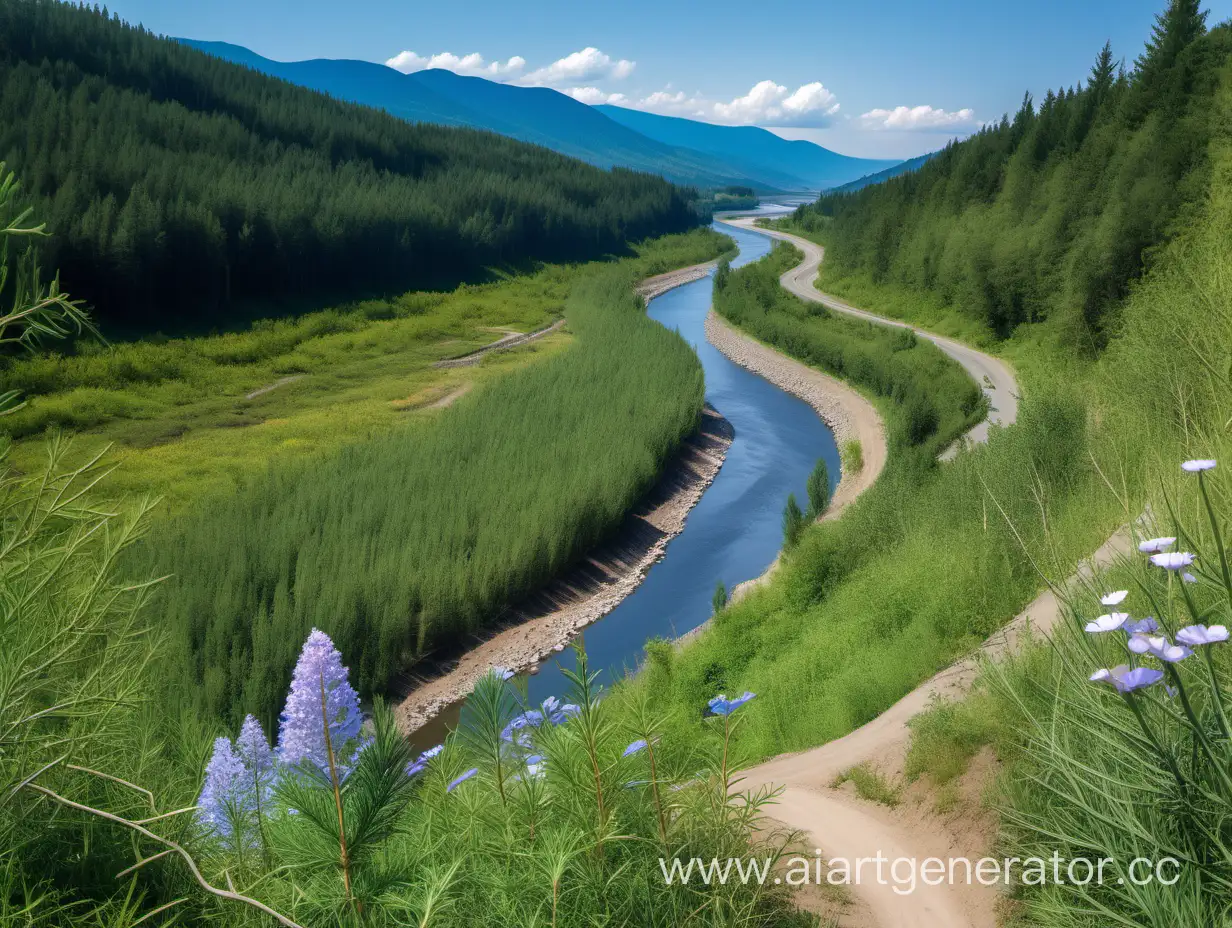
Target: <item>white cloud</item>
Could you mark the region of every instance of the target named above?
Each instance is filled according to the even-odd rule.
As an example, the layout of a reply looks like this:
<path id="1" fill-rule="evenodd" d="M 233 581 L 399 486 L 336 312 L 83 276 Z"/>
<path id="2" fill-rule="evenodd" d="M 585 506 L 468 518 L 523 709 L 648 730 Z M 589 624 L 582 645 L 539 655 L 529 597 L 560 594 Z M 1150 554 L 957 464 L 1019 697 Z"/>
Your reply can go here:
<path id="1" fill-rule="evenodd" d="M 685 116 L 722 124 L 817 128 L 829 125 L 841 106 L 834 95 L 818 81 L 803 85 L 793 91 L 766 79 L 758 83 L 746 94 L 727 103 L 710 101 L 699 94 L 688 96 L 682 91 L 671 93 L 670 89 L 656 92 L 629 105 L 635 108 L 667 115 Z"/>
<path id="2" fill-rule="evenodd" d="M 445 52 L 429 56 L 421 56 L 412 51 L 403 51 L 386 61 L 386 65 L 404 73 L 410 73 L 423 70 L 436 68 L 449 70 L 462 75 L 490 78 L 505 78 L 525 68 L 526 60 L 520 56 L 514 56 L 503 63 L 498 61 L 486 62 L 483 56 L 477 53 L 460 56 Z"/>
<path id="3" fill-rule="evenodd" d="M 897 106 L 893 110 L 874 109 L 861 115 L 858 122 L 861 128 L 875 130 L 925 131 L 958 131 L 976 128 L 978 124 L 972 109 L 968 108 L 952 111 L 922 105 L 917 107 Z"/>
<path id="4" fill-rule="evenodd" d="M 607 104 L 621 105 L 627 102 L 626 96 L 622 93 L 613 93 L 609 94 L 596 87 L 589 86 L 585 87 L 575 87 L 566 89 L 562 91 L 580 102 L 590 105 Z"/>
<path id="5" fill-rule="evenodd" d="M 624 59 L 614 59 L 594 47 L 588 47 L 564 57 L 545 67 L 537 69 L 519 79 L 518 83 L 533 86 L 553 86 L 580 85 L 586 82 L 608 79 L 618 80 L 628 77 L 636 67 L 635 62 Z"/>

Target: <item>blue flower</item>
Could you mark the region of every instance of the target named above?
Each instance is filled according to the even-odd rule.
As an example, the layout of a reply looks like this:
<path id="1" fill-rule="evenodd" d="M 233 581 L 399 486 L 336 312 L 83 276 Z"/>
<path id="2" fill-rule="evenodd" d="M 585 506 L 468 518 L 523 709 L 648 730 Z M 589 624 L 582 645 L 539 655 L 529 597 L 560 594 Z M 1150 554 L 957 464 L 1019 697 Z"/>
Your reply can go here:
<path id="1" fill-rule="evenodd" d="M 497 665 L 492 667 L 490 672 L 498 677 L 502 681 L 506 681 L 510 679 L 515 675 L 513 671 L 502 666 Z"/>
<path id="2" fill-rule="evenodd" d="M 359 738 L 363 722 L 358 695 L 348 682 L 348 672 L 328 635 L 314 628 L 305 643 L 294 671 L 291 687 L 281 718 L 278 751 L 281 762 L 291 768 L 305 762 L 324 772 L 328 770 L 329 762 L 325 741 L 321 692 L 323 684 L 325 692 L 325 715 L 329 720 L 330 741 L 336 759 L 351 756 L 346 747 Z"/>
<path id="3" fill-rule="evenodd" d="M 1128 693 L 1141 688 L 1153 685 L 1161 680 L 1164 675 L 1163 671 L 1145 667 L 1140 667 L 1132 669 L 1125 665 L 1120 665 L 1110 670 L 1106 669 L 1098 670 L 1090 676 L 1090 681 L 1108 683 L 1122 693 Z"/>
<path id="4" fill-rule="evenodd" d="M 621 756 L 626 757 L 639 753 L 647 747 L 647 741 L 644 739 L 637 739 L 627 746 Z"/>
<path id="5" fill-rule="evenodd" d="M 235 753 L 231 740 L 225 737 L 220 737 L 215 740 L 211 758 L 207 765 L 203 788 L 198 800 L 197 821 L 202 828 L 215 833 L 224 838 L 233 837 L 239 817 L 249 811 L 248 807 L 250 775 L 241 758 Z"/>
<path id="6" fill-rule="evenodd" d="M 723 693 L 710 700 L 708 704 L 712 713 L 719 716 L 728 716 L 755 697 L 753 693 L 746 691 L 742 696 L 729 700 Z"/>
<path id="7" fill-rule="evenodd" d="M 1182 644 L 1194 647 L 1228 641 L 1229 637 L 1228 629 L 1223 625 L 1213 625 L 1209 627 L 1198 623 L 1181 629 L 1176 633 L 1176 640 Z"/>
<path id="8" fill-rule="evenodd" d="M 1123 630 L 1130 634 L 1151 634 L 1158 630 L 1158 622 L 1152 617 L 1149 616 L 1137 621 L 1129 621 L 1124 624 Z"/>
<path id="9" fill-rule="evenodd" d="M 1101 604 L 1107 606 L 1115 606 L 1124 601 L 1128 594 L 1128 590 L 1121 590 L 1108 593 L 1101 597 Z"/>
<path id="10" fill-rule="evenodd" d="M 447 785 L 447 793 L 452 792 L 457 786 L 478 774 L 478 768 L 471 768 L 456 778 Z"/>
<path id="11" fill-rule="evenodd" d="M 1195 556 L 1188 552 L 1163 552 L 1152 554 L 1150 558 L 1151 563 L 1158 567 L 1168 570 L 1177 571 L 1189 566 L 1194 562 Z"/>
<path id="12" fill-rule="evenodd" d="M 422 752 L 416 760 L 408 765 L 406 769 L 406 775 L 411 778 L 426 769 L 430 760 L 440 754 L 443 750 L 443 745 L 439 744 Z"/>
<path id="13" fill-rule="evenodd" d="M 1194 473 L 1210 470 L 1215 468 L 1217 463 L 1215 459 L 1195 459 L 1184 462 L 1181 466 L 1184 471 Z"/>
<path id="14" fill-rule="evenodd" d="M 554 724 L 561 724 L 568 719 L 578 716 L 581 712 L 580 707 L 574 704 L 570 704 L 566 703 L 560 707 L 560 709 L 552 714 L 550 721 Z"/>
<path id="15" fill-rule="evenodd" d="M 1187 646 L 1170 643 L 1166 637 L 1159 636 L 1133 635 L 1128 648 L 1135 653 L 1149 653 L 1160 660 L 1169 663 L 1176 663 L 1190 656 L 1192 652 Z"/>

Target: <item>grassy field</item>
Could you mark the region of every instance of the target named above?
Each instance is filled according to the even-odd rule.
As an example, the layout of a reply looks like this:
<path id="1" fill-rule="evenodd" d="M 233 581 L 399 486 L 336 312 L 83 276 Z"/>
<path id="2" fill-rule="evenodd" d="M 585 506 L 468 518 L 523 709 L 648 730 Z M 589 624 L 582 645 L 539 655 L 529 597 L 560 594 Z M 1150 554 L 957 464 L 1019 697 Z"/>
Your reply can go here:
<path id="1" fill-rule="evenodd" d="M 352 656 L 356 684 L 365 696 L 382 692 L 392 679 L 430 651 L 477 632 L 613 531 L 699 420 L 704 388 L 701 365 L 685 341 L 647 318 L 633 285 L 642 277 L 716 256 L 731 240 L 706 230 L 646 245 L 637 259 L 579 267 L 567 278 L 562 309 L 570 335 L 531 353 L 537 363 L 495 362 L 515 369 L 498 378 L 480 366 L 488 381 L 420 428 L 367 427 L 362 440 L 316 449 L 318 453 L 263 462 L 230 493 L 201 497 L 156 528 L 139 570 L 172 575 L 160 592 L 161 617 L 171 639 L 169 677 L 174 696 L 209 714 L 237 719 L 250 710 L 271 721 L 299 642 L 313 626 L 330 632 Z M 434 373 L 437 382 L 417 388 L 438 396 L 457 388 L 456 373 Z M 385 422 L 407 421 L 408 413 L 382 399 Z M 210 434 L 225 442 L 229 430 L 215 428 Z"/>
<path id="2" fill-rule="evenodd" d="M 423 426 L 441 417 L 441 400 L 561 352 L 573 339 L 567 328 L 514 350 L 493 353 L 476 366 L 439 370 L 433 364 L 493 342 L 509 331 L 530 332 L 559 319 L 579 266 L 552 265 L 531 274 L 445 293 L 413 292 L 386 300 L 371 300 L 288 319 L 260 321 L 244 332 L 180 339 L 151 338 L 107 346 L 83 342 L 69 355 L 50 354 L 13 360 L 0 373 L 0 389 L 19 389 L 30 402 L 4 424 L 15 441 L 10 460 L 23 471 L 38 469 L 44 455 L 44 434 L 57 428 L 74 433 L 81 454 L 112 442 L 109 459 L 120 466 L 109 482 L 109 492 L 142 492 L 164 496 L 163 512 L 175 512 L 202 496 L 226 494 L 268 467 L 323 453 L 401 428 Z M 700 231 L 637 246 L 639 256 L 621 263 L 642 277 L 715 256 L 728 240 Z"/>

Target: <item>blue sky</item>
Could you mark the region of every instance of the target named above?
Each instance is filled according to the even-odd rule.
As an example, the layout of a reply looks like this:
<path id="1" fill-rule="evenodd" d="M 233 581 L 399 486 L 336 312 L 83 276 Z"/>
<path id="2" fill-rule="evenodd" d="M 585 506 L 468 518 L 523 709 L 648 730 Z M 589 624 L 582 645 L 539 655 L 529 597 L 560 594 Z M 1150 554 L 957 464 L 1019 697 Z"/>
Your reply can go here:
<path id="1" fill-rule="evenodd" d="M 237 43 L 279 61 L 319 57 L 392 61 L 404 70 L 441 62 L 464 73 L 482 73 L 494 79 L 551 86 L 591 103 L 611 99 L 620 104 L 714 122 L 775 126 L 783 136 L 811 139 L 846 154 L 896 159 L 926 152 L 1017 106 L 1025 89 L 1036 94 L 1083 79 L 1102 42 L 1111 39 L 1115 53 L 1130 63 L 1143 47 L 1155 14 L 1167 0 L 1027 0 L 1012 4 L 995 0 L 885 0 L 862 3 L 817 0 L 760 5 L 732 0 L 687 3 L 668 0 L 626 0 L 618 5 L 559 0 L 421 2 L 417 0 L 277 0 L 111 0 L 109 9 L 162 34 Z M 1209 0 L 1210 24 L 1232 17 L 1232 0 Z"/>

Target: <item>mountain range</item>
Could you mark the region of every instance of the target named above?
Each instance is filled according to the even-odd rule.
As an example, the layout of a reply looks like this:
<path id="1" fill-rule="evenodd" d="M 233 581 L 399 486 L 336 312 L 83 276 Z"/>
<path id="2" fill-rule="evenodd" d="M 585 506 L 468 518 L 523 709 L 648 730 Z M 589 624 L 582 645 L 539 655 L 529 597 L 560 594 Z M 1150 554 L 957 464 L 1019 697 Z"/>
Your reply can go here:
<path id="1" fill-rule="evenodd" d="M 553 89 L 504 84 L 434 68 L 406 75 L 380 63 L 332 58 L 280 63 L 231 43 L 178 39 L 182 43 L 224 59 L 340 99 L 379 108 L 410 121 L 484 129 L 542 146 L 605 168 L 617 166 L 659 174 L 676 182 L 705 188 L 743 184 L 763 193 L 815 191 L 838 186 L 890 167 L 896 162 L 847 157 L 807 141 L 788 141 L 757 127 L 726 127 L 610 106 L 591 107 Z"/>

